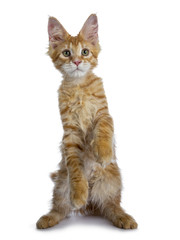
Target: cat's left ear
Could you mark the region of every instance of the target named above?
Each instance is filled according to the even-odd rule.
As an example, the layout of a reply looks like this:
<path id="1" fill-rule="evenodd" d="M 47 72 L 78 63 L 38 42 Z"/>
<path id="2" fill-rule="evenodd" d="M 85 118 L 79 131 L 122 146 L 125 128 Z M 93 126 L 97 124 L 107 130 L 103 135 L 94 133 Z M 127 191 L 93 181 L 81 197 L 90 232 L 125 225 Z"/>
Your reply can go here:
<path id="1" fill-rule="evenodd" d="M 57 19 L 53 17 L 49 17 L 48 26 L 49 42 L 50 45 L 54 48 L 56 48 L 58 43 L 65 41 L 66 37 L 67 39 L 68 34 L 67 32 L 62 25 Z"/>
<path id="2" fill-rule="evenodd" d="M 86 21 L 83 26 L 79 34 L 87 41 L 94 45 L 96 45 L 98 42 L 98 20 L 96 14 L 91 14 Z"/>

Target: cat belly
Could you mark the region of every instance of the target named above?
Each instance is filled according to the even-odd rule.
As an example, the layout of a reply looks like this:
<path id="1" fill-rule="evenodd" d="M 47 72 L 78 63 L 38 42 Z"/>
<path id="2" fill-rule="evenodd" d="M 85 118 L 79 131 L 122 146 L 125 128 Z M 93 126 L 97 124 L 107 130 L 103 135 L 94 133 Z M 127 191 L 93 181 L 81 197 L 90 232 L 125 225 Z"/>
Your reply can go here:
<path id="1" fill-rule="evenodd" d="M 120 171 L 116 163 L 115 163 L 113 159 L 112 162 L 105 167 L 104 167 L 91 158 L 92 159 L 87 159 L 85 164 L 84 166 L 84 170 L 89 186 L 89 194 L 88 201 L 92 202 L 96 204 L 103 204 L 103 202 L 111 198 L 114 198 L 121 190 L 121 180 Z"/>
<path id="2" fill-rule="evenodd" d="M 105 167 L 103 167 L 93 159 L 93 155 L 92 158 L 85 158 L 84 167 L 84 173 L 88 182 L 89 193 L 88 194 L 87 204 L 90 202 L 97 205 L 103 205 L 103 203 L 107 201 L 115 198 L 120 193 L 121 189 L 121 178 L 119 169 L 116 163 L 111 163 Z M 59 209 L 62 205 L 67 207 L 65 208 L 73 210 L 71 206 L 70 199 L 70 187 L 67 168 L 64 165 L 62 169 L 52 174 L 51 177 L 55 184 L 54 191 L 54 196 L 55 204 Z"/>

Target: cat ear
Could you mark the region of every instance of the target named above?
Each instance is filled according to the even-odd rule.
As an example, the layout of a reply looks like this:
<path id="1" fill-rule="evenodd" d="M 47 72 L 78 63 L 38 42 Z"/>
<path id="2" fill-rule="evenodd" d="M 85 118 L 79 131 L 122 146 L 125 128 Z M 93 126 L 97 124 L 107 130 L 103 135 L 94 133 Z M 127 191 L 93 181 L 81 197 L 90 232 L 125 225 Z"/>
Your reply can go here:
<path id="1" fill-rule="evenodd" d="M 58 46 L 56 45 L 60 42 L 63 42 L 66 38 L 68 34 L 67 32 L 61 24 L 57 19 L 53 17 L 49 17 L 48 26 L 49 42 L 49 44 L 54 48 Z"/>
<path id="2" fill-rule="evenodd" d="M 86 40 L 94 45 L 96 45 L 98 41 L 98 22 L 96 14 L 91 14 L 86 21 L 83 26 L 80 32 L 80 35 Z"/>

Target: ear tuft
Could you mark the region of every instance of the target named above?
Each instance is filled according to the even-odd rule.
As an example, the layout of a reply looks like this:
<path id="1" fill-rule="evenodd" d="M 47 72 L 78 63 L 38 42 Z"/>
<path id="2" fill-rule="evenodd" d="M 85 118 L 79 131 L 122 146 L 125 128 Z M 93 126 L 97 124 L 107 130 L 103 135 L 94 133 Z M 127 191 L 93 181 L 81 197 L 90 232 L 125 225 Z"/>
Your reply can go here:
<path id="1" fill-rule="evenodd" d="M 49 42 L 49 43 L 54 49 L 57 46 L 58 42 L 63 42 L 66 38 L 68 34 L 67 33 L 67 32 L 61 24 L 57 19 L 53 17 L 49 17 L 48 26 Z"/>
<path id="2" fill-rule="evenodd" d="M 96 45 L 98 42 L 98 20 L 96 14 L 91 14 L 86 21 L 83 26 L 80 32 L 80 34 L 83 38 L 91 43 L 91 44 Z"/>

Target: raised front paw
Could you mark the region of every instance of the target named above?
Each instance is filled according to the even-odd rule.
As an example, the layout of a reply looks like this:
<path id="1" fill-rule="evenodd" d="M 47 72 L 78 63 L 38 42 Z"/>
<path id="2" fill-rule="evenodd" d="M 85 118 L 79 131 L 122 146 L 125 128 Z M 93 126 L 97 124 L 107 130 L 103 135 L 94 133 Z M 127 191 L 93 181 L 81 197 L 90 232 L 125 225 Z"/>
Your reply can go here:
<path id="1" fill-rule="evenodd" d="M 112 144 L 110 141 L 100 140 L 99 141 L 95 141 L 94 144 L 94 153 L 97 158 L 97 160 L 101 165 L 105 166 L 110 163 L 113 157 Z"/>
<path id="2" fill-rule="evenodd" d="M 83 180 L 81 181 L 72 183 L 71 185 L 70 194 L 70 198 L 71 204 L 74 209 L 79 209 L 86 204 L 88 197 L 88 184 L 87 180 Z"/>

